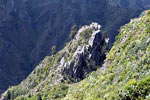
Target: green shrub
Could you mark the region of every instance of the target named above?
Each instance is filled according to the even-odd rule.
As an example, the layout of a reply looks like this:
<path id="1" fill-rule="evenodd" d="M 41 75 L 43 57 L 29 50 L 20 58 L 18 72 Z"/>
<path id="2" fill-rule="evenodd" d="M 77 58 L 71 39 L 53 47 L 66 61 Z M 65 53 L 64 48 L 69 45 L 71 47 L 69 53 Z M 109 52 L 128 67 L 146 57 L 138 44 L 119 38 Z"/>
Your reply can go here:
<path id="1" fill-rule="evenodd" d="M 62 98 L 64 98 L 66 95 L 68 91 L 68 86 L 62 83 L 60 84 L 55 86 L 49 91 L 48 98 L 50 98 L 50 100 L 56 100 Z"/>
<path id="2" fill-rule="evenodd" d="M 74 24 L 71 28 L 70 38 L 73 39 L 74 39 L 74 38 L 77 33 L 77 26 L 75 25 Z"/>
<path id="3" fill-rule="evenodd" d="M 148 94 L 149 96 L 150 92 L 150 77 L 149 76 L 137 82 L 134 80 L 130 80 L 124 88 L 122 93 L 121 91 L 120 97 L 124 100 L 135 100 L 143 98 L 145 99 Z"/>

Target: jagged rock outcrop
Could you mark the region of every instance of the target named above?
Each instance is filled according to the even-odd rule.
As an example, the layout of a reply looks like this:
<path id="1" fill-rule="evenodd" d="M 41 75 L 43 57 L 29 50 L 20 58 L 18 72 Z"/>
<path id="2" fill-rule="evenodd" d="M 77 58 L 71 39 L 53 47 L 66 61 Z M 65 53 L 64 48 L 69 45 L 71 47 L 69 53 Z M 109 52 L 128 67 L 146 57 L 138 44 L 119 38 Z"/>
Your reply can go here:
<path id="1" fill-rule="evenodd" d="M 86 78 L 89 73 L 89 72 L 93 71 L 97 69 L 96 67 L 94 68 L 93 66 L 100 66 L 105 58 L 104 50 L 103 52 L 102 49 L 104 45 L 104 38 L 101 32 L 100 33 L 100 28 L 101 26 L 96 23 L 94 23 L 89 26 L 82 27 L 79 31 L 76 38 L 75 39 L 70 46 L 71 48 L 74 43 L 80 41 L 79 38 L 80 40 L 79 36 L 84 33 L 81 33 L 87 30 L 92 29 L 92 34 L 88 41 L 87 39 L 87 44 L 83 44 L 82 46 L 78 46 L 71 59 L 69 62 L 64 63 L 64 58 L 62 58 L 61 62 L 63 62 L 60 67 L 62 67 L 63 66 L 65 70 L 65 73 L 70 75 L 75 78 L 80 80 Z M 90 33 L 86 33 L 84 34 L 88 34 Z M 63 72 L 64 74 L 64 69 Z M 95 65 L 92 65 L 93 64 Z"/>
<path id="2" fill-rule="evenodd" d="M 102 63 L 105 58 L 106 47 L 107 43 L 105 42 L 104 37 L 100 30 L 101 26 L 97 23 L 93 23 L 89 26 L 83 26 L 76 34 L 75 38 L 66 45 L 65 48 L 60 51 L 56 54 L 49 57 L 46 57 L 24 81 L 19 85 L 15 87 L 10 88 L 8 91 L 7 95 L 12 95 L 10 96 L 2 96 L 8 99 L 14 99 L 22 95 L 34 95 L 39 92 L 43 91 L 43 93 L 49 92 L 50 91 L 52 87 L 57 86 L 61 84 L 72 83 L 77 82 L 85 78 L 89 75 L 89 73 L 96 70 L 96 69 L 101 67 Z"/>

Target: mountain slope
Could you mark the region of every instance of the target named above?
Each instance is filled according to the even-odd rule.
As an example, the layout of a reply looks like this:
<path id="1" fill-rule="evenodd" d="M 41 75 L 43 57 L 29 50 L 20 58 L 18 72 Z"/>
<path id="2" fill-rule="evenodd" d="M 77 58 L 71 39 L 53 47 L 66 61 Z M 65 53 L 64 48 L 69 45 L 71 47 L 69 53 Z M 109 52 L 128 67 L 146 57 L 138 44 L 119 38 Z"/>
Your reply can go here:
<path id="1" fill-rule="evenodd" d="M 66 47 L 65 48 L 54 55 L 45 58 L 36 68 L 29 76 L 27 79 L 22 82 L 19 86 L 13 87 L 7 91 L 5 97 L 2 96 L 2 98 L 13 100 L 18 97 L 19 100 L 20 99 L 24 97 L 19 97 L 19 96 L 23 95 L 30 96 L 33 98 L 32 96 L 40 92 L 41 93 L 43 93 L 39 96 L 46 100 L 49 98 L 50 99 L 55 99 L 62 98 L 64 95 L 65 97 L 64 90 L 66 94 L 69 86 L 69 83 L 74 83 L 79 81 L 87 77 L 90 72 L 95 71 L 98 67 L 102 65 L 103 60 L 105 59 L 106 45 L 108 43 L 105 43 L 104 38 L 101 32 L 100 31 L 101 26 L 97 23 L 93 23 L 89 26 L 84 26 L 77 32 L 75 37 L 71 42 L 67 43 Z M 53 91 L 53 87 L 58 87 L 58 91 L 56 92 L 63 92 L 58 94 L 57 94 L 50 92 Z M 62 87 L 63 88 L 65 89 L 61 91 Z"/>
<path id="2" fill-rule="evenodd" d="M 131 22 L 125 26 L 121 27 L 121 30 L 119 34 L 116 38 L 116 43 L 115 41 L 114 45 L 108 54 L 104 64 L 102 68 L 97 71 L 92 73 L 88 78 L 82 81 L 77 85 L 70 88 L 66 97 L 65 96 L 65 100 L 101 100 L 105 99 L 112 100 L 149 100 L 150 98 L 150 67 L 150 15 L 150 11 L 146 11 L 144 15 L 139 18 L 131 20 Z"/>
<path id="3" fill-rule="evenodd" d="M 98 67 L 94 64 L 89 61 L 85 64 L 81 64 L 82 60 L 76 60 L 79 56 L 72 57 L 70 61 L 75 60 L 75 63 L 68 67 L 67 61 L 64 62 L 63 57 L 59 64 L 64 66 L 59 67 L 55 66 L 56 69 L 53 71 L 54 66 L 48 71 L 52 72 L 46 75 L 45 78 L 39 81 L 40 82 L 37 86 L 33 86 L 33 80 L 38 78 L 39 74 L 41 75 L 44 69 L 48 67 L 41 67 L 46 66 L 47 62 L 45 61 L 33 71 L 31 75 L 26 80 L 22 82 L 19 86 L 10 88 L 5 96 L 6 100 L 11 98 L 12 100 L 18 95 L 24 95 L 19 97 L 15 100 L 75 100 L 106 100 L 104 99 L 113 100 L 137 100 L 135 99 L 141 100 L 150 98 L 150 79 L 149 75 L 150 69 L 150 17 L 150 11 L 145 11 L 141 17 L 136 19 L 132 19 L 130 23 L 122 27 L 119 34 L 116 38 L 116 41 L 113 46 L 109 53 L 107 53 L 105 62 L 101 68 Z M 92 42 L 93 36 L 96 36 L 95 33 L 99 33 L 98 29 L 97 31 L 92 31 L 93 35 L 92 34 L 89 40 L 86 33 L 86 39 L 85 37 L 81 45 L 77 46 L 76 50 L 73 55 L 76 55 L 77 50 L 78 54 L 84 56 L 90 54 L 82 52 L 87 49 L 83 49 L 85 44 L 87 47 L 93 43 L 102 43 L 101 48 L 99 52 L 105 51 L 106 44 L 102 44 L 105 42 L 102 42 L 103 38 L 98 38 L 101 40 L 94 42 Z M 88 31 L 80 31 L 87 28 L 82 27 L 77 34 L 75 39 L 70 42 L 64 49 L 69 48 L 70 46 L 73 47 L 72 43 L 74 44 L 81 39 L 83 33 Z M 87 73 L 93 71 L 87 78 L 77 83 L 73 83 L 81 79 L 80 74 L 76 74 L 77 69 L 81 68 L 80 73 Z M 50 57 L 57 58 L 63 50 L 55 55 Z M 67 70 L 63 70 L 64 68 L 71 71 L 71 76 L 66 77 L 66 75 L 70 75 Z M 59 72 L 63 72 L 63 74 L 56 78 Z M 93 59 L 90 60 L 97 62 L 97 61 L 101 62 L 100 59 L 98 61 L 99 56 L 96 61 Z M 96 71 L 92 70 L 95 67 L 99 69 Z M 97 55 L 99 55 L 98 51 L 93 52 Z M 75 70 L 72 72 L 72 65 Z M 53 78 L 50 76 L 54 72 Z M 91 25 L 98 26 L 96 23 Z M 60 82 L 60 79 L 66 79 L 64 80 Z M 84 61 L 89 60 L 87 59 L 84 58 Z M 86 70 L 90 68 L 89 72 Z M 78 34 L 80 34 L 80 39 L 78 35 Z M 97 50 L 93 48 L 92 50 Z M 92 28 L 95 30 L 96 28 Z M 88 40 L 89 42 L 85 42 Z M 79 47 L 80 49 L 78 52 Z M 99 46 L 95 45 L 97 47 Z M 46 64 L 43 63 L 46 62 Z M 101 64 L 98 65 L 101 66 Z M 81 75 L 84 76 L 84 74 Z M 58 63 L 53 63 L 56 64 Z"/>
<path id="4" fill-rule="evenodd" d="M 0 93 L 5 90 L 9 87 L 20 83 L 24 79 L 28 76 L 28 75 L 41 60 L 46 56 L 51 54 L 50 49 L 53 45 L 57 45 L 57 51 L 64 47 L 65 41 L 69 41 L 69 37 L 70 29 L 73 24 L 77 24 L 79 26 L 90 24 L 92 22 L 98 22 L 103 26 L 102 29 L 103 32 L 107 33 L 110 38 L 110 45 L 115 41 L 115 37 L 118 33 L 118 29 L 123 25 L 127 23 L 130 19 L 139 15 L 144 9 L 149 8 L 150 2 L 147 0 L 0 0 L 0 73 Z"/>
<path id="5" fill-rule="evenodd" d="M 122 0 L 0 0 L 0 93 L 7 89 L 10 86 L 18 84 L 24 79 L 25 79 L 28 75 L 34 68 L 45 56 L 50 55 L 50 49 L 53 45 L 57 45 L 57 51 L 64 47 L 65 42 L 69 40 L 70 27 L 74 24 L 80 25 L 84 25 L 89 24 L 94 21 L 99 23 L 103 26 L 102 31 L 107 33 L 110 38 L 110 44 L 114 42 L 114 37 L 118 34 L 117 30 L 123 25 L 129 21 L 129 19 L 138 16 L 140 12 L 147 8 L 149 4 L 148 0 L 123 0 L 125 2 L 121 2 Z"/>

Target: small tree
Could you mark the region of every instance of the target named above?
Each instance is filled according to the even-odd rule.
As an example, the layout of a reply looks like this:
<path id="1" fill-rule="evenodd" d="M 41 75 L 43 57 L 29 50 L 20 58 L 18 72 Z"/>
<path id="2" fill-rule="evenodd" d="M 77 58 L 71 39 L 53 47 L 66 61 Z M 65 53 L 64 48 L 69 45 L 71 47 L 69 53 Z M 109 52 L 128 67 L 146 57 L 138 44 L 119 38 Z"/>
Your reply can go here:
<path id="1" fill-rule="evenodd" d="M 106 31 L 104 31 L 103 34 L 105 38 L 106 38 L 110 37 L 108 36 L 108 32 Z"/>
<path id="2" fill-rule="evenodd" d="M 73 25 L 71 28 L 70 38 L 73 39 L 74 39 L 75 36 L 77 32 L 77 25 Z"/>
<path id="3" fill-rule="evenodd" d="M 51 51 L 52 56 L 53 55 L 56 54 L 56 46 L 52 46 Z"/>

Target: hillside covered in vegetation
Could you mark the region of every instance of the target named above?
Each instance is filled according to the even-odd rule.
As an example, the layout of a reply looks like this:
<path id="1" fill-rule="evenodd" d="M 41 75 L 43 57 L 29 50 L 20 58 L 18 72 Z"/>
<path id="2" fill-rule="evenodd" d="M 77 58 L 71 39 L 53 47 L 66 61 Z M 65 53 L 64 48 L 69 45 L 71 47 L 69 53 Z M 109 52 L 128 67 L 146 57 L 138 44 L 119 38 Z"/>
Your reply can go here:
<path id="1" fill-rule="evenodd" d="M 149 0 L 0 0 L 0 94 L 6 90 L 10 86 L 18 85 L 22 81 L 29 75 L 45 56 L 51 55 L 50 49 L 54 45 L 56 46 L 58 51 L 64 48 L 66 42 L 70 41 L 69 37 L 70 29 L 74 24 L 78 26 L 88 25 L 92 23 L 92 22 L 96 22 L 102 25 L 102 31 L 107 32 L 110 39 L 110 45 L 114 42 L 115 37 L 118 33 L 118 29 L 123 25 L 129 22 L 130 19 L 139 16 L 140 13 L 146 9 L 150 8 L 150 4 Z"/>
<path id="2" fill-rule="evenodd" d="M 140 18 L 133 19 L 130 23 L 122 27 L 121 26 L 120 34 L 116 37 L 116 41 L 113 46 L 109 53 L 107 53 L 107 57 L 104 64 L 102 68 L 93 73 L 86 79 L 82 81 L 76 85 L 70 88 L 65 99 L 66 100 L 149 100 L 150 98 L 150 11 L 146 11 Z"/>
<path id="3" fill-rule="evenodd" d="M 2 96 L 4 100 L 137 100 L 150 99 L 150 11 L 146 11 L 138 18 L 132 19 L 130 23 L 126 25 L 121 27 L 119 35 L 116 37 L 116 41 L 113 46 L 111 50 L 107 53 L 107 42 L 103 35 L 100 31 L 101 26 L 96 23 L 94 23 L 89 26 L 85 26 L 80 29 L 72 41 L 68 43 L 64 49 L 54 55 L 45 58 L 41 63 L 28 77 L 27 79 L 23 81 L 20 85 L 11 88 L 6 91 Z M 101 63 L 105 59 L 104 64 Z M 106 52 L 106 60 L 105 58 L 105 54 Z"/>

